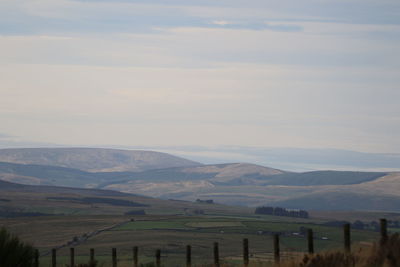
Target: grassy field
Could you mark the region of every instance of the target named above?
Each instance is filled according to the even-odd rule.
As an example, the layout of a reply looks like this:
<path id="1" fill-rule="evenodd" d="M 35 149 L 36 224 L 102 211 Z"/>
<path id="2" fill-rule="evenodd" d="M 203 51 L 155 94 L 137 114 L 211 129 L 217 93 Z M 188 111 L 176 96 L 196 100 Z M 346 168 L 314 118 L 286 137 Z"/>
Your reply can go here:
<path id="1" fill-rule="evenodd" d="M 367 222 L 372 221 L 377 221 L 381 218 L 385 218 L 388 220 L 395 220 L 400 221 L 400 213 L 394 212 L 371 211 L 310 211 L 309 213 L 311 217 L 316 218 L 323 220 L 345 220 L 353 222 L 359 220 Z"/>
<path id="2" fill-rule="evenodd" d="M 183 266 L 185 258 L 185 246 L 191 244 L 192 250 L 194 267 L 212 263 L 212 248 L 213 242 L 219 242 L 221 259 L 232 264 L 240 263 L 242 252 L 242 238 L 248 238 L 250 246 L 250 259 L 254 266 L 268 266 L 272 258 L 272 233 L 281 233 L 281 250 L 283 254 L 293 256 L 306 251 L 306 239 L 301 233 L 301 229 L 312 228 L 315 234 L 315 247 L 317 251 L 342 248 L 342 228 L 322 226 L 319 220 L 267 216 L 257 217 L 230 215 L 224 216 L 176 216 L 156 215 L 134 216 L 60 216 L 5 219 L 0 220 L 0 225 L 6 227 L 18 235 L 25 241 L 31 243 L 40 249 L 41 255 L 41 266 L 50 266 L 50 258 L 47 253 L 54 247 L 65 246 L 58 249 L 57 256 L 58 266 L 64 266 L 68 263 L 69 247 L 74 246 L 76 251 L 76 262 L 80 263 L 87 262 L 90 248 L 95 248 L 96 258 L 103 266 L 111 266 L 111 248 L 117 248 L 119 262 L 118 266 L 132 266 L 132 246 L 139 246 L 140 263 L 153 262 L 156 249 L 162 249 L 162 261 L 164 266 Z M 363 242 L 372 242 L 378 238 L 377 233 L 368 231 L 360 231 L 352 230 L 352 239 L 354 243 Z M 94 235 L 90 235 L 97 230 L 104 230 Z M 80 243 L 67 243 L 75 239 Z"/>
<path id="3" fill-rule="evenodd" d="M 315 234 L 315 251 L 343 248 L 342 228 L 328 227 L 321 224 L 331 220 L 346 220 L 353 221 L 359 219 L 365 221 L 377 220 L 380 218 L 395 219 L 399 217 L 397 213 L 311 212 L 311 219 L 283 217 L 254 214 L 254 208 L 238 207 L 173 200 L 162 200 L 140 196 L 114 195 L 101 195 L 101 198 L 112 199 L 115 203 L 89 203 L 75 200 L 90 197 L 99 197 L 97 192 L 78 192 L 75 188 L 61 193 L 53 192 L 23 192 L 3 191 L 1 199 L 8 199 L 0 204 L 3 208 L 24 212 L 39 212 L 51 214 L 54 216 L 25 217 L 0 219 L 0 225 L 5 227 L 39 249 L 41 254 L 41 267 L 50 266 L 49 252 L 56 247 L 58 266 L 64 266 L 68 263 L 69 247 L 76 247 L 76 263 L 87 262 L 90 248 L 94 248 L 101 266 L 110 266 L 112 248 L 118 248 L 119 267 L 132 265 L 132 246 L 139 246 L 140 263 L 153 262 L 156 249 L 161 249 L 163 266 L 182 266 L 185 258 L 185 248 L 188 244 L 192 246 L 194 267 L 212 263 L 213 242 L 219 242 L 221 259 L 232 264 L 240 264 L 242 253 L 242 239 L 248 237 L 250 246 L 250 259 L 254 266 L 268 266 L 272 258 L 272 234 L 279 233 L 281 237 L 281 250 L 284 255 L 297 255 L 305 252 L 306 246 L 305 229 L 312 228 Z M 352 230 L 352 242 L 367 244 L 377 239 L 377 232 Z M 133 207 L 116 204 L 124 200 L 144 204 L 142 207 Z M 136 209 L 144 209 L 147 215 L 122 215 Z M 198 216 L 199 211 L 204 214 Z"/>

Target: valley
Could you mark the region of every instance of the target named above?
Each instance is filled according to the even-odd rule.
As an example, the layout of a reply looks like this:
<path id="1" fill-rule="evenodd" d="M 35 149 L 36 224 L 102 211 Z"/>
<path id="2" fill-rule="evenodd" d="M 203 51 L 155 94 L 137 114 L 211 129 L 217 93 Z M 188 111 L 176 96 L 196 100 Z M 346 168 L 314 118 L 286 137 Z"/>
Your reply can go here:
<path id="1" fill-rule="evenodd" d="M 250 261 L 257 266 L 270 266 L 273 259 L 273 234 L 280 234 L 282 259 L 295 258 L 307 251 L 306 229 L 314 229 L 316 252 L 340 248 L 343 241 L 343 229 L 334 224 L 360 221 L 366 224 L 384 218 L 395 221 L 400 220 L 396 191 L 399 177 L 398 173 L 317 171 L 304 173 L 289 172 L 247 163 L 233 163 L 210 165 L 174 166 L 174 161 L 171 166 L 146 170 L 98 171 L 61 166 L 39 165 L 50 161 L 29 160 L 24 153 L 24 163 L 0 162 L 0 226 L 5 227 L 24 241 L 32 244 L 40 250 L 40 266 L 50 266 L 51 261 L 50 250 L 56 247 L 58 264 L 67 264 L 69 260 L 69 248 L 74 246 L 78 263 L 88 262 L 89 249 L 94 248 L 97 260 L 105 267 L 111 264 L 111 247 L 118 250 L 118 266 L 130 266 L 132 261 L 132 246 L 138 246 L 140 263 L 153 263 L 155 250 L 161 249 L 164 266 L 180 266 L 184 262 L 186 245 L 192 245 L 194 266 L 203 266 L 211 263 L 212 247 L 213 242 L 219 242 L 221 261 L 231 265 L 239 265 L 241 261 L 242 239 L 248 238 L 250 245 Z M 290 217 L 255 214 L 255 207 L 260 205 L 304 209 L 310 213 L 309 218 Z M 372 228 L 352 229 L 352 242 L 355 247 L 370 246 L 379 236 Z M 75 167 L 81 164 L 74 158 Z M 141 161 L 142 167 L 148 163 Z M 389 231 L 398 231 L 397 227 Z"/>

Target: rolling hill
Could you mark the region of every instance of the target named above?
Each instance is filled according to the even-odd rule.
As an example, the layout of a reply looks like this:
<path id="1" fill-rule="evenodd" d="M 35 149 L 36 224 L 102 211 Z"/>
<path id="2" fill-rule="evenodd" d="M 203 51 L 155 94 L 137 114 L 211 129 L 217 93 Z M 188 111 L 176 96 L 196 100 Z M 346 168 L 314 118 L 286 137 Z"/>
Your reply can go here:
<path id="1" fill-rule="evenodd" d="M 384 176 L 388 173 L 378 172 L 364 172 L 342 171 L 312 171 L 314 172 L 294 173 L 286 173 L 274 176 L 264 183 L 264 185 L 276 185 L 299 186 L 305 186 L 328 185 L 343 185 L 358 184 L 375 180 L 376 179 Z"/>
<path id="2" fill-rule="evenodd" d="M 142 172 L 120 174 L 120 177 L 125 176 L 126 180 L 119 182 L 122 183 L 136 180 L 140 180 L 152 182 L 174 182 L 181 181 L 204 180 L 209 180 L 218 183 L 222 183 L 240 179 L 248 179 L 248 180 L 257 178 L 266 177 L 279 174 L 283 174 L 286 172 L 279 170 L 253 164 L 243 163 L 229 163 L 225 164 L 218 164 L 189 167 L 171 168 L 151 170 Z"/>
<path id="3" fill-rule="evenodd" d="M 0 162 L 4 162 L 24 164 L 46 165 L 77 169 L 90 172 L 107 172 L 142 171 L 151 169 L 155 169 L 175 167 L 199 166 L 199 163 L 164 153 L 151 151 L 131 150 L 103 149 L 101 148 L 26 148 L 22 149 L 0 149 Z"/>
<path id="4" fill-rule="evenodd" d="M 76 169 L 53 166 L 26 164 L 19 164 L 3 162 L 0 162 L 0 179 L 2 180 L 24 184 L 33 185 L 52 185 L 78 187 L 93 187 L 99 183 L 101 178 L 97 177 L 95 173 L 86 172 Z"/>
<path id="5" fill-rule="evenodd" d="M 14 183 L 0 180 L 0 192 L 2 192 L 3 196 L 8 192 L 31 193 L 38 193 L 61 194 L 81 194 L 109 196 L 133 196 L 133 194 L 125 193 L 117 191 L 110 190 L 92 189 L 81 188 L 69 187 L 51 186 L 39 185 L 30 185 Z"/>
<path id="6" fill-rule="evenodd" d="M 388 211 L 400 212 L 400 196 L 390 195 L 376 195 L 368 193 L 340 191 L 325 191 L 303 196 L 291 198 L 287 200 L 274 202 L 273 205 L 282 207 L 299 208 L 307 207 L 307 209 L 316 210 L 351 210 Z"/>
<path id="7" fill-rule="evenodd" d="M 41 165 L 29 164 L 20 164 L 4 162 L 0 162 L 0 180 L 30 185 L 46 185 L 63 186 L 81 188 L 92 188 L 99 187 L 99 185 L 106 183 L 113 183 L 113 181 L 119 181 L 128 177 L 135 177 L 136 173 L 134 172 L 88 172 L 75 169 L 62 167 Z"/>
<path id="8" fill-rule="evenodd" d="M 240 214 L 251 214 L 253 209 L 245 208 L 231 207 L 214 204 L 214 205 L 175 200 L 165 200 L 108 190 L 64 187 L 36 185 L 23 185 L 4 181 L 0 181 L 0 217 L 38 216 L 45 215 L 116 215 L 133 214 L 144 211 L 147 214 L 171 214 L 194 215 L 199 209 L 204 213 L 216 214 L 221 213 Z"/>
<path id="9" fill-rule="evenodd" d="M 191 181 L 210 180 L 216 183 L 228 183 L 231 181 L 236 184 L 238 179 L 242 179 L 242 183 L 249 183 L 255 179 L 285 173 L 282 171 L 257 165 L 240 163 L 226 164 L 209 165 L 190 167 L 181 167 L 151 170 L 140 172 L 88 172 L 75 169 L 62 167 L 30 164 L 20 164 L 4 162 L 0 162 L 0 179 L 12 182 L 34 185 L 52 185 L 91 188 L 98 187 L 103 187 L 112 184 L 120 184 L 133 181 L 164 182 Z"/>
<path id="10" fill-rule="evenodd" d="M 261 205 L 280 205 L 291 208 L 291 199 L 300 199 L 309 197 L 324 192 L 328 193 L 335 189 L 334 195 L 340 198 L 341 190 L 346 190 L 347 194 L 355 194 L 359 195 L 367 184 L 374 184 L 375 187 L 379 188 L 378 184 L 382 185 L 381 195 L 385 195 L 385 184 L 387 173 L 368 172 L 332 171 L 320 171 L 301 173 L 286 172 L 252 164 L 236 163 L 232 164 L 206 165 L 198 167 L 152 170 L 134 174 L 125 180 L 111 182 L 100 185 L 104 188 L 168 199 L 171 198 L 187 200 L 204 199 L 212 199 L 217 202 L 232 205 L 256 206 Z M 315 197 L 312 203 L 306 201 L 298 203 L 304 203 L 303 209 L 331 207 L 322 201 L 318 202 Z M 353 198 L 358 202 L 356 206 L 365 210 L 372 206 L 363 203 L 363 197 Z M 334 209 L 354 209 L 350 202 L 348 206 L 339 204 Z M 388 201 L 393 195 L 385 196 Z M 388 187 L 393 187 L 393 182 L 388 184 Z M 364 196 L 374 192 L 364 192 Z M 342 199 L 350 199 L 344 195 Z M 381 209 L 384 205 L 376 205 Z"/>
<path id="11" fill-rule="evenodd" d="M 197 199 L 212 199 L 216 202 L 230 205 L 253 206 L 268 205 L 307 209 L 360 210 L 372 210 L 397 211 L 398 195 L 400 188 L 400 173 L 368 172 L 338 171 L 319 171 L 299 173 L 289 172 L 248 163 L 233 163 L 204 165 L 162 153 L 142 151 L 126 151 L 107 149 L 30 149 L 0 150 L 0 158 L 5 157 L 8 161 L 47 162 L 54 166 L 4 162 L 0 162 L 0 180 L 33 185 L 62 186 L 80 188 L 94 188 L 110 190 L 164 199 L 175 199 L 187 201 L 193 201 Z M 157 155 L 146 160 L 139 160 L 138 155 Z M 55 166 L 54 165 L 74 166 L 76 168 Z M 57 193 L 63 193 L 62 188 L 57 188 Z M 130 154 L 128 158 L 121 156 Z M 165 162 L 160 158 L 168 158 Z M 185 166 L 173 166 L 180 164 Z"/>

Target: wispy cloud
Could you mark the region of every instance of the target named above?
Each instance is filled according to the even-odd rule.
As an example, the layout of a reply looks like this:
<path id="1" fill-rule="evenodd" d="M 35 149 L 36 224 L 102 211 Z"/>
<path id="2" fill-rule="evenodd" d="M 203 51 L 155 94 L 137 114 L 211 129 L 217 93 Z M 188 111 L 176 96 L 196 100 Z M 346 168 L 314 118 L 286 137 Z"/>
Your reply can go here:
<path id="1" fill-rule="evenodd" d="M 398 24 L 398 8 L 395 1 L 337 1 L 328 3 L 324 1 L 310 1 L 306 3 L 297 1 L 283 1 L 279 3 L 267 1 L 220 1 L 216 2 L 204 1 L 194 4 L 189 1 L 130 1 L 77 1 L 63 0 L 49 1 L 45 0 L 35 1 L 16 1 L 4 0 L 0 5 L 0 13 L 2 20 L 0 30 L 1 34 L 53 34 L 74 33 L 149 32 L 152 28 L 163 27 L 206 27 L 212 25 L 231 27 L 255 29 L 267 29 L 289 31 L 297 31 L 303 29 L 295 22 L 337 22 L 351 24 Z M 217 22 L 230 22 L 223 25 L 213 23 Z M 282 23 L 286 21 L 291 23 Z"/>

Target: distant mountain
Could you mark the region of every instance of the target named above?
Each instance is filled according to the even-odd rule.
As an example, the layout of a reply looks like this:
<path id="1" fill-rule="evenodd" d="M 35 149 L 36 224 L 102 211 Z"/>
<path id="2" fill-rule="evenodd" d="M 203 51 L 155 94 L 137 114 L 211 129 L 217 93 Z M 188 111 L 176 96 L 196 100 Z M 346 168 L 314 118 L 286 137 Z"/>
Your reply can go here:
<path id="1" fill-rule="evenodd" d="M 390 195 L 381 195 L 366 193 L 334 191 L 329 191 L 325 192 L 320 192 L 293 198 L 287 200 L 274 202 L 272 205 L 281 207 L 300 208 L 305 208 L 311 210 L 358 210 L 383 211 L 400 212 L 400 196 Z"/>
<path id="2" fill-rule="evenodd" d="M 110 190 L 90 189 L 67 187 L 48 186 L 36 185 L 29 185 L 14 183 L 6 181 L 0 181 L 0 191 L 3 197 L 7 191 L 7 193 L 13 192 L 26 193 L 38 193 L 61 194 L 73 194 L 80 195 L 78 194 L 98 196 L 100 195 L 103 196 L 133 196 L 133 194 L 126 193 Z"/>
<path id="3" fill-rule="evenodd" d="M 315 172 L 293 173 L 288 173 L 277 175 L 272 178 L 268 179 L 263 185 L 276 185 L 299 186 L 304 186 L 327 185 L 343 185 L 358 184 L 374 180 L 387 174 L 383 172 L 364 172 L 342 171 L 313 171 Z"/>
<path id="4" fill-rule="evenodd" d="M 222 182 L 231 180 L 239 178 L 256 177 L 267 177 L 275 175 L 287 173 L 284 171 L 280 170 L 253 164 L 245 163 L 229 163 L 227 164 L 221 164 L 198 166 L 199 167 L 182 168 L 180 172 L 186 173 L 190 173 L 194 174 L 197 173 L 210 174 L 214 174 L 212 180 L 218 182 Z"/>
<path id="5" fill-rule="evenodd" d="M 4 162 L 0 162 L 0 179 L 6 181 L 30 185 L 51 185 L 77 187 L 81 187 L 85 188 L 90 187 L 96 187 L 97 185 L 115 177 L 119 177 L 117 172 L 114 176 L 107 176 L 96 173 L 87 172 L 76 169 L 53 166 L 38 165 L 30 164 L 20 164 Z"/>
<path id="6" fill-rule="evenodd" d="M 273 166 L 277 168 L 292 171 L 296 171 L 333 170 L 344 171 L 342 170 L 363 171 L 377 171 L 390 172 L 399 170 L 400 162 L 400 153 L 369 153 L 345 150 L 337 149 L 318 149 L 304 148 L 254 147 L 232 146 L 216 146 L 212 147 L 192 146 L 182 146 L 178 147 L 156 147 L 150 148 L 158 151 L 162 151 L 209 164 L 213 164 L 227 162 L 240 162 L 244 161 L 262 165 Z"/>
<path id="7" fill-rule="evenodd" d="M 5 181 L 0 180 L 0 191 L 5 191 L 24 187 L 24 185 L 22 184 L 13 183 Z"/>
<path id="8" fill-rule="evenodd" d="M 76 169 L 62 167 L 30 164 L 20 164 L 4 162 L 0 162 L 0 180 L 32 185 L 49 185 L 79 187 L 90 188 L 99 187 L 103 187 L 110 184 L 122 184 L 133 181 L 158 182 L 170 182 L 200 180 L 209 180 L 215 183 L 237 183 L 238 178 L 243 183 L 251 183 L 252 180 L 272 175 L 283 174 L 285 172 L 257 165 L 240 163 L 209 165 L 190 167 L 171 168 L 151 170 L 140 172 L 88 172 Z"/>
<path id="9" fill-rule="evenodd" d="M 352 198 L 358 203 L 349 203 L 349 205 L 340 205 L 342 209 L 350 209 L 355 206 L 366 211 L 370 208 L 362 198 L 367 195 L 374 195 L 373 188 L 379 189 L 379 195 L 388 200 L 393 198 L 393 191 L 397 190 L 400 186 L 395 187 L 396 176 L 382 172 L 321 171 L 301 173 L 287 172 L 252 164 L 235 163 L 231 164 L 206 165 L 198 167 L 162 169 L 136 173 L 124 180 L 118 181 L 113 180 L 102 185 L 104 188 L 163 198 L 172 198 L 185 200 L 206 199 L 212 199 L 216 202 L 231 205 L 257 206 L 262 205 L 279 205 L 290 208 L 301 208 L 306 209 L 315 208 L 324 209 L 325 201 L 318 202 L 316 197 L 309 202 L 305 201 L 314 194 L 331 195 L 330 192 L 334 191 L 333 195 L 340 197 L 340 190 L 344 190 L 348 194 L 355 194 L 359 196 L 364 190 L 364 195 Z M 332 208 L 334 203 L 325 206 L 327 208 Z M 385 205 L 379 204 L 380 209 Z M 378 194 L 374 197 L 378 200 Z M 351 199 L 346 197 L 342 199 Z M 297 204 L 292 206 L 289 204 Z"/>
<path id="10" fill-rule="evenodd" d="M 126 184 L 134 181 L 151 182 L 151 183 L 158 182 L 164 182 L 168 183 L 173 182 L 179 182 L 198 181 L 205 180 L 209 182 L 217 184 L 226 183 L 237 183 L 239 179 L 243 183 L 251 183 L 259 179 L 271 176 L 285 173 L 284 171 L 248 163 L 228 163 L 224 164 L 205 165 L 192 167 L 171 168 L 152 170 L 135 173 L 127 173 L 125 179 L 117 182 L 113 181 L 102 185 L 104 186 L 112 184 Z"/>
<path id="11" fill-rule="evenodd" d="M 393 211 L 400 212 L 400 197 L 398 193 L 400 190 L 400 172 L 388 174 L 369 181 L 366 181 L 355 184 L 320 186 L 310 186 L 311 190 L 306 193 L 303 192 L 295 196 L 276 201 L 275 205 L 294 208 L 305 207 L 309 209 L 324 210 L 370 210 Z M 288 187 L 288 192 L 299 187 Z"/>
<path id="12" fill-rule="evenodd" d="M 109 149 L 62 148 L 52 149 L 8 149 L 0 150 L 0 159 L 10 161 L 26 161 L 23 163 L 0 162 L 0 180 L 33 185 L 47 185 L 47 187 L 25 187 L 25 185 L 14 185 L 17 189 L 42 190 L 53 188 L 57 194 L 64 194 L 64 187 L 53 187 L 62 186 L 84 191 L 80 188 L 94 188 L 112 190 L 151 197 L 189 201 L 200 199 L 212 199 L 217 203 L 232 205 L 252 206 L 269 205 L 303 209 L 370 210 L 400 211 L 394 203 L 398 203 L 400 187 L 400 173 L 340 171 L 287 172 L 281 170 L 248 163 L 232 163 L 204 165 L 162 153 L 143 151 L 129 151 Z M 12 189 L 1 181 L 2 194 Z M 37 164 L 43 162 L 54 166 Z"/>
<path id="13" fill-rule="evenodd" d="M 175 167 L 199 166 L 199 163 L 164 153 L 150 151 L 106 149 L 98 148 L 26 148 L 22 149 L 0 149 L 0 162 L 6 162 L 24 164 L 30 164 L 56 166 L 77 169 L 92 172 L 105 172 L 142 171 L 151 169 L 155 169 Z"/>
<path id="14" fill-rule="evenodd" d="M 156 183 L 160 184 L 167 183 L 174 183 L 175 185 L 179 182 L 198 181 L 202 180 L 213 186 L 267 186 L 272 185 L 295 186 L 339 185 L 357 184 L 374 180 L 387 174 L 386 173 L 338 171 L 320 171 L 301 173 L 287 172 L 280 170 L 253 164 L 243 163 L 232 163 L 226 164 L 205 165 L 196 167 L 160 169 L 134 173 L 126 173 L 124 180 L 117 181 L 113 179 L 101 185 L 103 187 L 112 185 L 119 188 L 123 191 L 127 191 L 130 185 L 136 186 L 141 183 Z M 124 174 L 119 176 L 123 178 Z"/>

